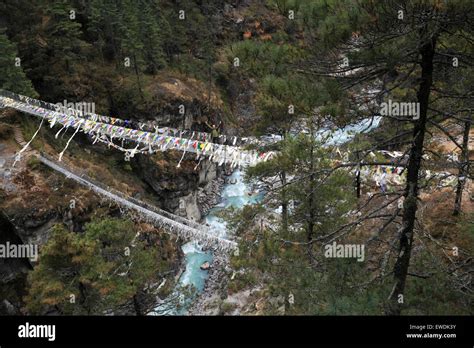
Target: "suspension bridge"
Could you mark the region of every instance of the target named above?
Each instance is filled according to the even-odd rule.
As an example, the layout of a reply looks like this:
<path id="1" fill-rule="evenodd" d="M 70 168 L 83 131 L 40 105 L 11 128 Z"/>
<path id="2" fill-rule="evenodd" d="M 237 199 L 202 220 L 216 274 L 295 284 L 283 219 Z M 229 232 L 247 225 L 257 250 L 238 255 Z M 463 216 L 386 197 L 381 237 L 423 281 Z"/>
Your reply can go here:
<path id="1" fill-rule="evenodd" d="M 244 150 L 239 146 L 211 143 L 206 136 L 204 140 L 195 139 L 193 134 L 188 138 L 155 132 L 150 132 L 128 127 L 128 121 L 110 117 L 92 114 L 86 115 L 76 112 L 64 112 L 65 110 L 54 110 L 56 105 L 7 91 L 0 90 L 0 106 L 14 109 L 40 118 L 49 122 L 51 128 L 57 125 L 63 126 L 57 134 L 70 128 L 75 129 L 73 136 L 80 131 L 92 137 L 94 143 L 98 142 L 105 143 L 125 153 L 126 159 L 132 158 L 138 153 L 152 154 L 158 151 L 178 150 L 183 153 L 180 162 L 182 161 L 186 153 L 192 153 L 196 155 L 196 159 L 206 158 L 220 165 L 227 164 L 232 168 L 244 166 L 253 166 L 272 157 L 274 152 L 260 153 L 256 151 Z M 137 145 L 133 148 L 124 149 L 124 142 L 131 142 Z M 114 143 L 114 139 L 121 141 L 121 145 Z M 197 132 L 196 138 L 202 133 Z M 59 159 L 63 158 L 61 153 Z"/>
<path id="2" fill-rule="evenodd" d="M 51 128 L 56 125 L 62 125 L 61 131 L 70 127 L 75 129 L 73 136 L 69 139 L 68 144 L 77 132 L 82 131 L 92 136 L 95 142 L 103 142 L 125 152 L 127 156 L 132 157 L 137 153 L 153 153 L 157 151 L 178 150 L 183 152 L 182 160 L 185 153 L 196 153 L 198 158 L 206 157 L 220 164 L 230 164 L 230 166 L 253 165 L 263 160 L 267 160 L 270 156 L 263 156 L 253 152 L 242 151 L 239 147 L 211 143 L 190 138 L 189 139 L 157 134 L 96 121 L 74 113 L 64 114 L 51 109 L 51 104 L 31 98 L 6 91 L 0 91 L 0 108 L 11 108 L 32 115 L 40 117 L 42 120 L 35 137 L 45 120 L 49 122 Z M 218 231 L 212 230 L 206 226 L 173 214 L 131 197 L 95 181 L 83 174 L 75 174 L 76 169 L 68 167 L 63 163 L 59 164 L 67 145 L 57 161 L 44 154 L 38 156 L 41 163 L 82 185 L 88 187 L 98 194 L 127 209 L 132 210 L 139 214 L 142 219 L 182 239 L 197 241 L 202 247 L 228 252 L 238 250 L 237 242 L 218 236 Z M 132 149 L 126 149 L 112 142 L 113 138 L 136 143 L 136 147 Z M 33 138 L 27 144 L 23 139 L 19 144 L 23 147 L 17 156 L 17 161 L 22 152 L 26 151 Z M 144 145 L 146 149 L 138 149 L 139 145 Z M 104 116 L 100 116 L 105 121 Z"/>
<path id="3" fill-rule="evenodd" d="M 132 124 L 126 120 L 93 114 L 84 114 L 73 110 L 69 113 L 58 111 L 53 104 L 16 94 L 8 91 L 0 90 L 0 108 L 7 107 L 42 118 L 40 127 L 33 137 L 37 134 L 45 120 L 49 123 L 51 128 L 57 125 L 63 126 L 56 135 L 70 128 L 76 129 L 59 157 L 58 162 L 44 156 L 38 157 L 42 163 L 81 184 L 87 186 L 97 193 L 110 199 L 122 206 L 137 212 L 146 220 L 151 223 L 183 238 L 199 241 L 202 245 L 228 251 L 237 249 L 237 243 L 218 236 L 216 231 L 212 231 L 205 226 L 149 205 L 103 185 L 92 180 L 84 175 L 76 175 L 73 169 L 68 169 L 65 165 L 60 164 L 63 154 L 73 137 L 80 131 L 89 135 L 96 142 L 104 143 L 126 153 L 124 158 L 129 159 L 138 153 L 152 154 L 158 151 L 177 150 L 183 152 L 178 168 L 186 153 L 194 153 L 199 160 L 205 157 L 219 165 L 226 164 L 232 168 L 238 166 L 251 166 L 274 157 L 275 152 L 261 153 L 243 150 L 240 146 L 217 144 L 208 141 L 209 137 L 200 132 L 187 133 L 170 128 L 156 129 L 155 133 L 127 127 Z M 22 149 L 17 156 L 19 158 L 22 152 L 26 151 L 31 140 L 27 144 L 21 143 Z M 124 142 L 136 144 L 134 148 L 124 149 Z M 361 173 L 363 177 L 373 177 L 374 173 L 368 171 Z M 403 154 L 386 152 L 392 157 L 398 157 Z M 396 184 L 400 184 L 397 173 L 393 178 Z M 122 141 L 121 146 L 113 142 L 114 138 Z M 391 171 L 401 169 L 391 166 Z"/>
<path id="4" fill-rule="evenodd" d="M 38 156 L 41 162 L 50 168 L 64 175 L 68 178 L 76 182 L 89 188 L 98 194 L 116 203 L 125 208 L 136 212 L 146 221 L 156 226 L 164 229 L 169 233 L 173 233 L 182 239 L 196 241 L 205 248 L 213 248 L 222 251 L 231 251 L 237 249 L 237 243 L 224 238 L 220 237 L 206 226 L 162 210 L 146 203 L 128 196 L 109 187 L 105 188 L 99 183 L 95 182 L 83 174 L 77 175 L 63 164 L 60 165 L 42 155 Z"/>

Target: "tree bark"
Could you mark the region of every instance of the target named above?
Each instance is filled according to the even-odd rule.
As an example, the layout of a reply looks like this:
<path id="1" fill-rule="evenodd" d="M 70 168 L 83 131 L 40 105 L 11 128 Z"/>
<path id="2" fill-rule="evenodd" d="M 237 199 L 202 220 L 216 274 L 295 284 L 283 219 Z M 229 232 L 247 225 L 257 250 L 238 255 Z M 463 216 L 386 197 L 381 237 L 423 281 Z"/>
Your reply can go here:
<path id="1" fill-rule="evenodd" d="M 462 196 L 465 184 L 468 178 L 470 165 L 469 160 L 469 137 L 471 124 L 471 120 L 465 121 L 464 127 L 462 147 L 461 156 L 459 165 L 458 180 L 457 184 L 455 201 L 453 215 L 456 216 L 460 214 L 462 210 Z"/>
<path id="2" fill-rule="evenodd" d="M 212 83 L 212 63 L 210 55 L 208 59 L 209 70 L 208 71 L 209 75 L 208 98 L 208 106 L 209 114 L 211 111 L 211 101 Z M 217 118 L 214 122 L 218 122 Z"/>
<path id="3" fill-rule="evenodd" d="M 134 62 L 134 68 L 136 76 L 137 81 L 137 85 L 141 99 L 144 100 L 144 97 L 141 85 L 140 76 L 138 69 L 136 56 L 134 54 L 133 58 Z"/>
<path id="4" fill-rule="evenodd" d="M 307 236 L 308 246 L 308 255 L 311 265 L 314 265 L 313 250 L 312 239 L 313 239 L 315 220 L 315 196 L 314 198 L 315 192 L 315 181 L 316 179 L 314 171 L 315 170 L 314 165 L 314 139 L 313 128 L 311 125 L 311 130 L 310 137 L 311 135 L 310 164 L 310 180 L 309 211 L 309 216 Z"/>
<path id="5" fill-rule="evenodd" d="M 356 181 L 356 195 L 358 199 L 361 197 L 361 188 L 360 171 L 360 167 L 357 168 L 359 168 L 357 172 Z"/>
<path id="6" fill-rule="evenodd" d="M 136 313 L 137 316 L 143 316 L 143 312 L 142 312 L 140 304 L 136 293 L 133 297 L 133 301 L 134 309 Z"/>
<path id="7" fill-rule="evenodd" d="M 286 171 L 284 168 L 280 173 L 279 175 L 282 186 L 281 196 L 280 196 L 282 208 L 282 224 L 283 230 L 285 234 L 288 232 L 288 218 L 289 214 L 288 209 L 288 200 L 286 192 L 287 179 L 286 175 Z M 284 130 L 281 134 L 283 140 L 287 139 L 288 131 Z"/>
<path id="8" fill-rule="evenodd" d="M 87 303 L 87 291 L 85 285 L 80 281 L 78 284 L 80 295 L 79 304 L 82 305 L 87 312 L 88 315 L 92 314 L 90 313 L 92 312 L 90 307 Z"/>
<path id="9" fill-rule="evenodd" d="M 283 229 L 285 233 L 288 231 L 288 202 L 286 192 L 286 185 L 287 183 L 286 172 L 284 169 L 280 174 L 280 180 L 283 187 L 283 189 L 281 193 L 282 216 L 282 223 Z"/>
<path id="10" fill-rule="evenodd" d="M 430 41 L 422 45 L 420 49 L 421 59 L 421 80 L 417 96 L 420 107 L 420 118 L 415 122 L 413 137 L 413 144 L 410 153 L 407 170 L 407 179 L 403 211 L 402 226 L 400 232 L 398 254 L 393 270 L 395 283 L 388 300 L 388 305 L 385 312 L 390 315 L 400 315 L 402 305 L 404 301 L 404 293 L 406 280 L 410 261 L 417 207 L 418 191 L 418 179 L 424 147 L 424 140 L 427 118 L 428 106 L 432 83 L 433 67 L 433 59 L 435 51 L 436 38 L 434 36 Z"/>
<path id="11" fill-rule="evenodd" d="M 357 199 L 360 199 L 361 195 L 361 182 L 360 175 L 361 167 L 362 166 L 358 165 L 356 175 L 356 195 Z M 360 162 L 360 155 L 358 150 L 356 153 L 357 158 L 357 162 L 361 163 Z"/>

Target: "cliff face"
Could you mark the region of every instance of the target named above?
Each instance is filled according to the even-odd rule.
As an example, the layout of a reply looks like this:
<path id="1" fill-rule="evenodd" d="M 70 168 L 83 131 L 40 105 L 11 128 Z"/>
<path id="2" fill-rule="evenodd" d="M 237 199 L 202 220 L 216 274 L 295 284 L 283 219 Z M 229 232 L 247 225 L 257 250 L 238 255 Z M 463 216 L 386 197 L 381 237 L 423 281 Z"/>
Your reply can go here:
<path id="1" fill-rule="evenodd" d="M 187 205 L 191 205 L 196 206 L 195 194 L 198 187 L 198 172 L 194 170 L 194 163 L 190 161 L 183 161 L 180 168 L 176 168 L 180 155 L 177 153 L 167 154 L 163 152 L 152 157 L 146 156 L 139 156 L 131 162 L 134 170 L 144 182 L 148 184 L 151 189 L 156 196 L 157 200 L 162 208 L 175 213 Z M 186 214 L 181 214 L 198 221 L 201 217 L 199 211 L 194 210 Z"/>
<path id="2" fill-rule="evenodd" d="M 25 283 L 27 273 L 32 267 L 28 259 L 10 258 L 0 258 L 0 315 L 14 315 L 19 314 L 19 310 L 21 306 L 22 289 Z M 19 245 L 24 243 L 16 233 L 15 228 L 4 214 L 0 214 L 0 244 L 5 245 L 8 243 Z"/>
<path id="3" fill-rule="evenodd" d="M 133 173 L 145 183 L 152 195 L 155 203 L 163 209 L 196 221 L 201 220 L 202 216 L 208 209 L 207 204 L 217 193 L 212 182 L 218 177 L 218 170 L 215 164 L 210 163 L 204 159 L 197 165 L 194 154 L 186 154 L 179 168 L 177 166 L 183 153 L 174 151 L 169 151 L 162 153 L 158 153 L 152 156 L 146 155 L 135 156 L 130 163 Z M 194 79 L 180 76 L 174 76 L 168 73 L 154 79 L 146 89 L 147 100 L 141 107 L 145 108 L 146 112 L 136 116 L 139 121 L 143 122 L 152 120 L 161 127 L 170 127 L 178 129 L 188 129 L 208 132 L 209 130 L 205 123 L 216 123 L 222 121 L 222 113 L 220 109 L 223 104 L 219 96 L 212 92 L 210 97 L 208 89 L 205 84 Z"/>
<path id="4" fill-rule="evenodd" d="M 154 78 L 147 90 L 148 99 L 146 102 L 146 108 L 149 112 L 145 119 L 151 119 L 157 122 L 162 126 L 168 126 L 180 129 L 188 129 L 204 131 L 209 131 L 204 122 L 217 122 L 221 120 L 223 103 L 218 95 L 212 89 L 209 96 L 209 88 L 203 82 L 190 78 L 165 74 L 162 76 Z"/>

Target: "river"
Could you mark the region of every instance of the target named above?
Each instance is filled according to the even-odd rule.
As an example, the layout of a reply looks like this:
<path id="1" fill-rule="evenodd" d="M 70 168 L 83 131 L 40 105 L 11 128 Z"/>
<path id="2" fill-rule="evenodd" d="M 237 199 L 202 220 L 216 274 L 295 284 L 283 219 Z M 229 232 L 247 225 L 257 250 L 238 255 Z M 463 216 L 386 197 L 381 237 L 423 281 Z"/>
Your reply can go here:
<path id="1" fill-rule="evenodd" d="M 218 212 L 229 207 L 240 208 L 247 204 L 252 204 L 257 202 L 263 198 L 263 193 L 249 195 L 250 188 L 244 181 L 244 174 L 241 170 L 237 169 L 227 179 L 222 191 L 220 203 L 210 210 L 208 214 L 204 219 L 205 223 L 211 227 L 211 231 L 220 236 L 226 236 L 227 231 L 226 226 L 226 222 L 221 218 L 217 216 Z M 181 286 L 192 286 L 198 293 L 203 291 L 208 274 L 208 270 L 203 270 L 199 267 L 207 261 L 212 265 L 212 261 L 213 257 L 211 252 L 202 250 L 196 243 L 191 241 L 183 245 L 182 249 L 185 255 L 186 267 L 179 280 L 175 295 Z M 369 132 L 379 126 L 382 117 L 372 117 L 336 130 L 321 129 L 315 137 L 319 140 L 325 139 L 325 144 L 330 145 L 339 145 L 345 143 L 354 137 L 356 134 Z M 162 314 L 171 315 L 185 315 L 192 300 L 190 300 L 178 309 L 171 307 L 163 311 L 163 308 L 158 308 Z"/>
<path id="2" fill-rule="evenodd" d="M 250 195 L 250 188 L 244 181 L 243 172 L 237 169 L 227 178 L 222 190 L 221 196 L 221 200 L 216 206 L 212 208 L 204 219 L 204 222 L 210 226 L 211 232 L 220 236 L 227 236 L 226 222 L 218 216 L 218 212 L 229 207 L 240 208 L 247 204 L 252 204 L 263 198 L 263 193 L 259 193 Z M 192 241 L 181 246 L 185 256 L 185 262 L 186 266 L 185 270 L 180 277 L 177 288 L 178 289 L 183 286 L 192 286 L 198 293 L 203 290 L 208 274 L 208 270 L 203 270 L 199 267 L 207 261 L 212 264 L 213 254 L 209 251 L 203 251 L 201 247 Z M 171 307 L 164 309 L 163 306 L 158 306 L 157 310 L 162 314 L 169 315 L 182 315 L 186 314 L 189 303 L 185 303 L 181 309 L 171 308 Z M 172 298 L 177 294 L 171 294 Z"/>

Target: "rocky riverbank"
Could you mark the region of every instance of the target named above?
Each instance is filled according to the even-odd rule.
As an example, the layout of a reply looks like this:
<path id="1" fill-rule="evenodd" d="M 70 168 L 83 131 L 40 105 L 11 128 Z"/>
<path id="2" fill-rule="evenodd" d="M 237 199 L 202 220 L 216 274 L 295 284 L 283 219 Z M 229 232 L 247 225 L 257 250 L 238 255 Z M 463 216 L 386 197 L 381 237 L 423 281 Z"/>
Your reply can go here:
<path id="1" fill-rule="evenodd" d="M 229 256 L 222 253 L 214 253 L 213 258 L 207 279 L 203 290 L 197 297 L 188 311 L 188 315 L 218 315 L 220 311 L 220 304 L 226 296 L 226 286 L 230 271 L 229 262 Z"/>
<path id="2" fill-rule="evenodd" d="M 201 213 L 201 216 L 205 216 L 209 213 L 210 209 L 217 205 L 219 203 L 224 183 L 222 176 L 218 176 L 218 177 L 211 181 L 204 187 L 199 187 L 197 195 L 197 201 L 199 209 Z"/>
<path id="3" fill-rule="evenodd" d="M 230 270 L 229 263 L 229 256 L 223 253 L 213 252 L 213 259 L 208 270 L 208 276 L 203 291 L 197 297 L 188 311 L 189 315 L 210 315 L 219 313 L 219 305 L 222 297 L 225 297 L 225 287 Z M 199 189 L 197 199 L 202 216 L 206 216 L 212 208 L 216 206 L 220 201 L 225 182 L 224 173 L 220 172 L 215 179 L 211 181 L 204 187 Z"/>

